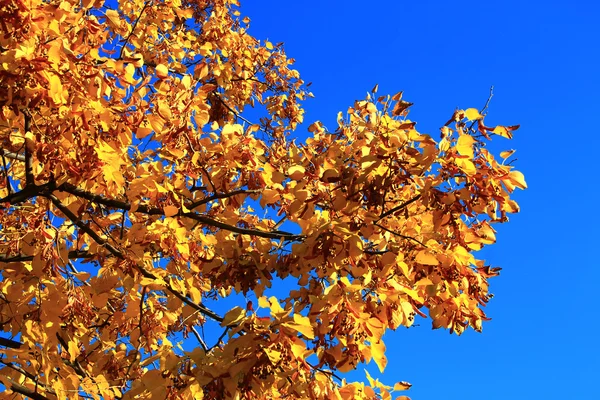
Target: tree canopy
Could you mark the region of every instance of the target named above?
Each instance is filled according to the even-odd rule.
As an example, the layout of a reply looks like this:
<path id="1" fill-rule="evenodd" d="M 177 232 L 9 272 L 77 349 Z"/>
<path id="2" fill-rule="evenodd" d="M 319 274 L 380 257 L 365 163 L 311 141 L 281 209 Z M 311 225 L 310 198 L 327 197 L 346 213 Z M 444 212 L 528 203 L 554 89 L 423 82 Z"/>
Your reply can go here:
<path id="1" fill-rule="evenodd" d="M 346 381 L 344 374 L 372 361 L 383 371 L 387 363 L 383 333 L 412 325 L 417 315 L 431 320 L 433 326 L 459 334 L 469 327 L 479 331 L 487 318 L 482 308 L 491 299 L 487 281 L 499 272 L 476 256 L 478 250 L 495 242 L 493 223 L 507 222 L 507 215 L 520 210 L 510 193 L 526 186 L 523 175 L 511 167 L 511 150 L 494 156 L 485 145 L 494 137 L 510 138 L 517 126 L 485 126 L 485 111 L 472 108 L 450 112 L 438 138 L 418 132 L 407 114 L 411 105 L 401 95 L 379 96 L 376 88 L 337 117 L 337 127 L 330 131 L 320 122 L 311 123 L 307 141 L 294 140 L 294 131 L 303 121 L 302 102 L 312 96 L 282 45 L 259 40 L 249 34 L 249 19 L 240 15 L 237 0 L 56 0 L 0 0 L 0 12 L 0 331 L 0 379 L 10 398 L 55 399 L 350 398 L 391 398 L 391 392 L 407 390 L 411 384 L 400 382 L 389 386 L 367 375 L 367 383 Z M 225 299 L 244 300 L 227 311 L 217 312 L 218 304 Z M 284 280 L 294 288 L 277 297 L 272 289 Z"/>

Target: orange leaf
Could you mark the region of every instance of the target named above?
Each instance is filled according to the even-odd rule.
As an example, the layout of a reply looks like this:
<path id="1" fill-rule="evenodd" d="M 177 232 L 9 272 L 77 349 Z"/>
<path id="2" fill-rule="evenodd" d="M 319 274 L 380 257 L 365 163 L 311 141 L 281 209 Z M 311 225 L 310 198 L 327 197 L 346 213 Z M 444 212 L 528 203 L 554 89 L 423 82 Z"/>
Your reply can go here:
<path id="1" fill-rule="evenodd" d="M 440 263 L 439 262 L 435 256 L 425 250 L 420 250 L 415 259 L 415 261 L 421 264 L 428 265 L 437 265 Z"/>
<path id="2" fill-rule="evenodd" d="M 163 208 L 164 214 L 167 217 L 171 217 L 177 215 L 179 212 L 179 208 L 175 206 L 171 205 L 170 205 Z"/>

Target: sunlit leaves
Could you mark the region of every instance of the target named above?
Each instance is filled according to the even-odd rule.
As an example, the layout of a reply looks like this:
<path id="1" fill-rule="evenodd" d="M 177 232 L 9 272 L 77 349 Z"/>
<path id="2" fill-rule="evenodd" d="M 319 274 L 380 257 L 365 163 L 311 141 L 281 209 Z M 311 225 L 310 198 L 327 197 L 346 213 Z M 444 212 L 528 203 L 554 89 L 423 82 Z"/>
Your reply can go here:
<path id="1" fill-rule="evenodd" d="M 478 109 L 457 110 L 441 129 L 442 139 L 417 131 L 417 123 L 406 118 L 412 105 L 401 95 L 375 97 L 378 87 L 337 117 L 338 125 L 329 131 L 320 121 L 310 125 L 305 143 L 287 138 L 303 120 L 302 100 L 311 96 L 280 45 L 250 37 L 246 19 L 236 10 L 237 1 L 167 2 L 123 1 L 108 8 L 103 2 L 70 1 L 1 5 L 2 33 L 0 57 L 0 138 L 3 160 L 0 184 L 0 294 L 0 315 L 6 337 L 19 338 L 19 346 L 0 346 L 3 361 L 19 368 L 0 367 L 2 382 L 23 398 L 28 393 L 11 381 L 47 397 L 134 398 L 391 398 L 390 392 L 409 389 L 405 381 L 390 387 L 367 375 L 368 384 L 335 380 L 335 376 L 371 362 L 382 372 L 395 359 L 385 352 L 390 330 L 414 326 L 418 318 L 431 318 L 432 326 L 459 334 L 469 327 L 479 331 L 487 318 L 481 309 L 491 297 L 487 280 L 499 273 L 476 257 L 476 252 L 496 241 L 493 223 L 503 222 L 520 207 L 510 196 L 516 188 L 526 188 L 525 176 L 512 168 L 511 152 L 502 152 L 500 164 L 485 143 L 496 136 L 510 138 L 518 126 L 486 127 Z M 282 279 L 294 288 L 272 292 Z M 255 120 L 243 112 L 253 107 Z"/>

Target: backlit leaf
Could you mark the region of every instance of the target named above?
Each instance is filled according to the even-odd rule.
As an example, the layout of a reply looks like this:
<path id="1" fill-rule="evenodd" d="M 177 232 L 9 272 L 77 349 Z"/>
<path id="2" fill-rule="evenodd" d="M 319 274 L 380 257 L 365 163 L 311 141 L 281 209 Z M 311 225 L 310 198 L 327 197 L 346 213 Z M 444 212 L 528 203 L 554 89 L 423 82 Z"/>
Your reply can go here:
<path id="1" fill-rule="evenodd" d="M 472 121 L 477 120 L 482 118 L 482 116 L 476 108 L 470 108 L 466 110 L 465 111 L 465 116 L 468 120 Z"/>
<path id="2" fill-rule="evenodd" d="M 242 307 L 236 306 L 225 314 L 221 323 L 222 327 L 232 326 L 237 324 L 243 320 L 246 314 L 246 310 Z"/>

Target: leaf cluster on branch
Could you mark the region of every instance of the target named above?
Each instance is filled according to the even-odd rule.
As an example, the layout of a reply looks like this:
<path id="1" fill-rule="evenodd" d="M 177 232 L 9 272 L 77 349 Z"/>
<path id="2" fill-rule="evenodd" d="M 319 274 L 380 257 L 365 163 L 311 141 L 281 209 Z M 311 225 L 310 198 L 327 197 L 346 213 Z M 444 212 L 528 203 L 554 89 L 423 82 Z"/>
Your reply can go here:
<path id="1" fill-rule="evenodd" d="M 492 223 L 506 222 L 508 214 L 520 211 L 510 193 L 527 185 L 521 173 L 512 169 L 508 151 L 498 159 L 484 146 L 493 136 L 511 137 L 516 126 L 484 126 L 485 109 L 457 110 L 441 129 L 441 140 L 418 132 L 407 116 L 411 105 L 401 95 L 376 97 L 377 88 L 338 117 L 338 127 L 330 133 L 319 121 L 309 126 L 310 137 L 301 145 L 289 136 L 303 121 L 302 101 L 312 96 L 281 45 L 257 40 L 248 33 L 250 19 L 239 16 L 237 0 L 120 0 L 116 9 L 101 0 L 0 0 L 0 331 L 0 381 L 13 398 L 56 399 L 344 398 L 391 398 L 391 392 L 410 388 L 404 381 L 389 387 L 367 375 L 368 383 L 348 382 L 342 375 L 371 360 L 383 371 L 387 363 L 383 333 L 412 325 L 417 315 L 430 318 L 434 327 L 460 334 L 469 327 L 479 331 L 487 318 L 482 309 L 489 300 L 488 279 L 499 273 L 474 254 L 496 240 Z M 236 294 L 254 299 L 222 313 L 209 306 Z M 270 289 L 285 279 L 297 284 L 286 296 L 274 297 Z"/>

